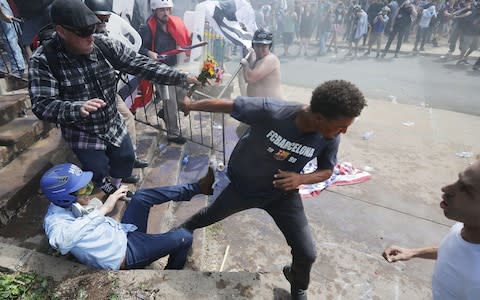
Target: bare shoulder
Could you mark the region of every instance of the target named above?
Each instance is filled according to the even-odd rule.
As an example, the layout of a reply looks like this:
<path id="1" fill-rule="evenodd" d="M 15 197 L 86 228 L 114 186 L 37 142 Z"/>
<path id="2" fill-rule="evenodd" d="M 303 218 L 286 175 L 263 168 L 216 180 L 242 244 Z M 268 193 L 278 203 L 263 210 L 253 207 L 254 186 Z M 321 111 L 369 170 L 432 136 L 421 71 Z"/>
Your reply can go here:
<path id="1" fill-rule="evenodd" d="M 280 63 L 280 62 L 278 58 L 275 54 L 271 53 L 265 57 L 265 62 L 272 63 L 279 65 Z"/>

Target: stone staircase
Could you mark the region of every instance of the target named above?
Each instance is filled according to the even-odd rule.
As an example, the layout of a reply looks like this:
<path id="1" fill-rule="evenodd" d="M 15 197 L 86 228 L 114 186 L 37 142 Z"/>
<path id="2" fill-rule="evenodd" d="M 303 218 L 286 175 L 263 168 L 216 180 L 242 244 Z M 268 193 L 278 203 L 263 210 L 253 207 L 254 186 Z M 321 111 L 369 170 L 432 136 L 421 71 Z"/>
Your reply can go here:
<path id="1" fill-rule="evenodd" d="M 51 124 L 39 120 L 32 114 L 28 95 L 26 89 L 0 96 L 0 183 L 0 247 L 4 255 L 0 255 L 0 266 L 13 271 L 35 271 L 58 280 L 87 273 L 96 274 L 94 271 L 76 263 L 72 256 L 60 256 L 49 245 L 42 228 L 43 217 L 50 203 L 39 192 L 38 182 L 42 174 L 53 165 L 67 161 L 76 162 L 75 157 L 62 140 L 60 130 Z M 150 265 L 149 270 L 120 272 L 119 277 L 122 285 L 129 278 L 142 278 L 148 282 L 159 276 L 179 279 L 176 288 L 168 280 L 164 280 L 171 288 L 163 294 L 173 295 L 179 284 L 188 287 L 193 279 L 196 285 L 202 282 L 216 288 L 216 295 L 223 299 L 227 294 L 241 298 L 251 298 L 251 292 L 255 293 L 261 290 L 258 274 L 245 272 L 241 273 L 218 273 L 224 250 L 221 246 L 213 245 L 219 241 L 212 237 L 222 226 L 214 225 L 195 231 L 193 248 L 186 267 L 190 273 L 175 274 L 162 271 L 167 259 L 162 259 Z M 168 143 L 160 130 L 141 122 L 137 122 L 137 156 L 152 163 L 148 168 L 133 170 L 143 178 L 137 186 L 132 185 L 130 189 L 145 188 L 194 182 L 206 174 L 212 152 L 210 148 L 198 144 L 198 133 L 190 136 L 194 141 L 181 146 Z M 149 215 L 148 231 L 152 233 L 165 232 L 176 226 L 211 201 L 208 196 L 198 195 L 188 202 L 171 202 L 153 207 Z M 188 290 L 184 297 L 175 297 L 179 299 L 187 299 L 194 295 L 204 299 L 215 299 L 209 297 L 210 289 L 200 288 Z M 119 201 L 111 216 L 120 221 L 126 207 L 127 202 Z M 152 106 L 143 118 L 155 119 L 155 111 Z M 237 139 L 227 139 L 227 152 L 231 151 Z M 227 135 L 235 135 L 235 126 L 226 127 Z M 125 299 L 136 298 L 131 295 L 122 295 Z M 186 155 L 189 159 L 186 163 L 182 160 Z M 219 153 L 214 153 L 220 160 Z M 52 268 L 55 263 L 58 267 Z"/>

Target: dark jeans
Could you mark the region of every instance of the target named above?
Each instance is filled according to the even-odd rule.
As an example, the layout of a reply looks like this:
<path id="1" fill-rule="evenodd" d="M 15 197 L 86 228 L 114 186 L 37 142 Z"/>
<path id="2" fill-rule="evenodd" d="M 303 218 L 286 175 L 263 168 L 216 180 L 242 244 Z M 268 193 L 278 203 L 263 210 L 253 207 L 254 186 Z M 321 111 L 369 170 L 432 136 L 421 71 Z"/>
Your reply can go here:
<path id="1" fill-rule="evenodd" d="M 398 52 L 399 52 L 406 33 L 407 33 L 408 27 L 409 26 L 394 26 L 388 38 L 384 51 L 386 53 L 389 49 L 396 35 L 397 36 L 398 34 L 397 41 L 396 49 L 395 53 L 398 54 Z"/>
<path id="2" fill-rule="evenodd" d="M 93 180 L 98 187 L 102 184 L 102 180 L 109 175 L 114 178 L 126 178 L 131 175 L 135 158 L 133 147 L 129 135 L 127 134 L 122 141 L 120 148 L 107 143 L 107 150 L 79 149 L 73 149 L 73 151 L 76 155 L 81 163 L 83 170 L 93 172 Z"/>
<path id="3" fill-rule="evenodd" d="M 164 269 L 181 269 L 184 267 L 193 238 L 191 232 L 182 228 L 174 230 L 161 234 L 146 234 L 148 215 L 152 206 L 170 201 L 188 201 L 194 196 L 201 193 L 199 185 L 195 183 L 182 185 L 145 189 L 137 191 L 128 205 L 124 215 L 122 219 L 122 223 L 133 224 L 139 228 L 136 231 L 127 233 L 127 248 L 125 265 L 125 269 L 130 269 L 143 268 L 159 258 L 169 255 L 168 263 Z"/>
<path id="4" fill-rule="evenodd" d="M 414 45 L 414 49 L 417 49 L 418 44 L 421 42 L 420 47 L 420 49 L 423 49 L 427 39 L 430 29 L 429 27 L 425 28 L 422 28 L 419 26 L 417 31 L 415 43 Z"/>
<path id="5" fill-rule="evenodd" d="M 461 31 L 458 25 L 459 24 L 453 23 L 450 35 L 448 42 L 449 44 L 449 52 L 454 52 L 456 47 L 456 44 L 460 36 Z"/>
<path id="6" fill-rule="evenodd" d="M 221 193 L 216 200 L 207 207 L 200 210 L 194 215 L 184 222 L 181 226 L 192 231 L 196 229 L 210 225 L 223 219 L 235 213 L 252 208 L 260 208 L 265 210 L 273 219 L 285 237 L 288 244 L 291 248 L 292 258 L 292 285 L 301 289 L 307 289 L 309 284 L 311 267 L 316 258 L 316 250 L 313 239 L 304 210 L 302 201 L 298 192 L 285 193 L 272 197 L 248 197 L 240 194 L 230 183 Z"/>

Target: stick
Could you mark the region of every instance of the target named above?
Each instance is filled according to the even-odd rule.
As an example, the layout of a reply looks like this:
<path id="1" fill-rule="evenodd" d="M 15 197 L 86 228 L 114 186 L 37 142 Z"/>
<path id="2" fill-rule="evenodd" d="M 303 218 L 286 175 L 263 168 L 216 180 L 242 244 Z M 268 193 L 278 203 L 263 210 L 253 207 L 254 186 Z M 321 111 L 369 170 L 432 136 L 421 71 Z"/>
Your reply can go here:
<path id="1" fill-rule="evenodd" d="M 224 263 L 225 264 L 228 253 L 230 246 L 231 245 L 227 245 L 224 255 L 224 256 L 221 266 L 219 270 L 219 272 L 223 272 L 222 271 L 224 267 Z"/>

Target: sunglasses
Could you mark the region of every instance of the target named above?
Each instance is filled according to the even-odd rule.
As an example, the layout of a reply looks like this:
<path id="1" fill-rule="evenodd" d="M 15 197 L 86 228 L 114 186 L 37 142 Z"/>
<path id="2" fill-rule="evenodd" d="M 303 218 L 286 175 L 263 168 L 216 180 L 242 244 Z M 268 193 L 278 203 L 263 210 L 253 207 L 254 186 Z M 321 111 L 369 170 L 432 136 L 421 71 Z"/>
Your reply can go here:
<path id="1" fill-rule="evenodd" d="M 79 37 L 85 38 L 90 36 L 95 32 L 96 26 L 97 25 L 91 25 L 87 27 L 79 28 L 74 28 L 69 26 L 63 25 L 61 26 L 65 28 L 65 29 L 73 33 Z"/>
<path id="2" fill-rule="evenodd" d="M 97 19 L 98 17 L 102 23 L 107 23 L 109 21 L 110 15 L 97 15 Z"/>
<path id="3" fill-rule="evenodd" d="M 91 180 L 87 185 L 80 189 L 75 192 L 74 193 L 75 196 L 86 196 L 91 195 L 95 187 L 94 183 Z"/>

